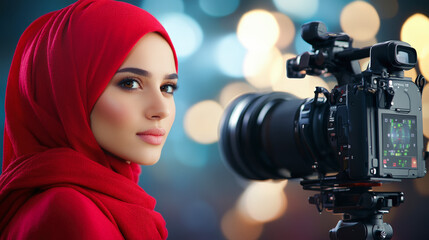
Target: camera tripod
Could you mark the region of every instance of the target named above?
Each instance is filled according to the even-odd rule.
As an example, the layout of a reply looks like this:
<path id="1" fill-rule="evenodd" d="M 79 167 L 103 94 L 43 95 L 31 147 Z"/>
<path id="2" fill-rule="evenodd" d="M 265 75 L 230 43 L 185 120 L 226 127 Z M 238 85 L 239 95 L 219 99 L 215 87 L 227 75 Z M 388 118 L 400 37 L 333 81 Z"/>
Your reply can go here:
<path id="1" fill-rule="evenodd" d="M 326 178 L 322 180 L 305 180 L 300 182 L 305 190 L 309 190 L 320 191 L 320 194 L 316 194 L 309 198 L 309 203 L 315 205 L 319 212 L 326 209 L 335 213 L 343 213 L 343 219 L 339 221 L 336 227 L 330 230 L 330 240 L 368 240 L 372 239 L 377 240 L 391 239 L 393 235 L 393 230 L 390 224 L 383 222 L 383 215 L 389 213 L 390 208 L 398 206 L 405 201 L 403 192 L 373 192 L 371 187 L 381 186 L 381 181 L 386 181 L 386 179 L 377 179 L 373 178 L 366 181 L 341 181 L 341 185 L 337 179 L 332 178 L 333 179 Z"/>

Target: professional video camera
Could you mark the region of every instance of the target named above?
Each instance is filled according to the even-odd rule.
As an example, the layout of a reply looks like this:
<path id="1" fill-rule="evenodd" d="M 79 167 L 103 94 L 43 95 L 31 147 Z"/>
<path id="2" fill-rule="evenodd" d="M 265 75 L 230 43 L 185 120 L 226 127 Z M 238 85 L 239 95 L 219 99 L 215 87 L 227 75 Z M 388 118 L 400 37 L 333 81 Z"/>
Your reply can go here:
<path id="1" fill-rule="evenodd" d="M 412 69 L 417 61 L 417 53 L 409 44 L 398 41 L 388 41 L 360 49 L 352 47 L 352 39 L 344 33 L 329 33 L 322 22 L 311 22 L 302 26 L 302 38 L 313 47 L 312 53 L 307 52 L 287 61 L 287 77 L 292 78 L 302 78 L 306 75 L 335 76 L 339 84 L 330 92 L 322 87 L 316 87 L 314 98 L 300 99 L 285 92 L 255 93 L 243 95 L 234 100 L 226 110 L 221 122 L 219 143 L 223 158 L 237 173 L 246 178 L 255 180 L 300 178 L 304 189 L 321 191 L 310 198 L 309 202 L 316 205 L 319 211 L 325 208 L 336 213 L 344 213 L 344 218 L 330 234 L 331 239 L 391 239 L 393 232 L 391 226 L 383 222 L 382 217 L 392 206 L 397 206 L 405 200 L 402 192 L 373 192 L 371 187 L 380 186 L 383 182 L 422 177 L 426 174 L 424 154 L 422 122 L 422 105 L 421 96 L 425 81 L 420 74 L 413 84 L 410 78 L 404 76 L 404 70 Z M 368 68 L 363 73 L 358 60 L 370 57 Z"/>

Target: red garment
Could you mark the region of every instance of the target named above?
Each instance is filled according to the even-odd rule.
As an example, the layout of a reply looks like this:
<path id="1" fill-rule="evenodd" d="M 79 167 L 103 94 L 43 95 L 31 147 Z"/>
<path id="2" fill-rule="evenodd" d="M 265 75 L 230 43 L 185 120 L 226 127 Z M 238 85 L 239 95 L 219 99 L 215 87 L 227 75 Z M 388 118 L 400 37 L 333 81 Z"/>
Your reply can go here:
<path id="1" fill-rule="evenodd" d="M 128 164 L 122 160 L 105 153 L 99 146 L 90 129 L 90 113 L 96 101 L 137 41 L 148 32 L 159 32 L 173 48 L 177 68 L 177 61 L 173 46 L 167 32 L 155 18 L 143 10 L 130 4 L 108 0 L 81 0 L 65 8 L 45 15 L 31 24 L 23 34 L 18 44 L 11 67 L 6 91 L 3 172 L 0 178 L 0 239 L 166 239 L 167 233 L 165 222 L 160 214 L 154 211 L 155 200 L 136 184 L 140 170 L 137 164 Z"/>

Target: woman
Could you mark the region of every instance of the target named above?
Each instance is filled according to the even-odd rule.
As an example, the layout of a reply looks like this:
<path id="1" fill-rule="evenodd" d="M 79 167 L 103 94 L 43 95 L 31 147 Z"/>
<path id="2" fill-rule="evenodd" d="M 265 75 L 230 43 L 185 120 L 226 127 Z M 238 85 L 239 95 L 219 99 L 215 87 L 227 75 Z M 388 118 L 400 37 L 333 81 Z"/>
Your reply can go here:
<path id="1" fill-rule="evenodd" d="M 9 74 L 5 107 L 6 117 L 4 143 L 3 173 L 0 178 L 0 239 L 166 239 L 167 231 L 162 216 L 154 211 L 155 201 L 138 186 L 139 165 L 152 165 L 158 161 L 166 137 L 174 120 L 175 111 L 173 94 L 177 83 L 177 59 L 172 43 L 166 31 L 155 18 L 143 10 L 126 3 L 109 0 L 81 0 L 65 8 L 45 15 L 31 24 L 21 37 L 16 50 Z"/>

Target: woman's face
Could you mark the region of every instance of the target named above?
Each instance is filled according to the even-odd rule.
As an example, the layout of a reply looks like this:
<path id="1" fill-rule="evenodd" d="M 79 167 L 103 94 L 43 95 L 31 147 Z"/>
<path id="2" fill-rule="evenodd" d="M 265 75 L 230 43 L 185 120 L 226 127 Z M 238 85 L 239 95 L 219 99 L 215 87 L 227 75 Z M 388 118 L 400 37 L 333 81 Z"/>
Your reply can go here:
<path id="1" fill-rule="evenodd" d="M 162 148 L 175 118 L 175 106 L 173 93 L 177 85 L 177 77 L 173 53 L 167 41 L 156 33 L 150 33 L 142 37 L 130 52 L 126 59 L 111 80 L 104 91 L 95 104 L 90 116 L 91 120 L 91 129 L 99 145 L 106 151 L 125 160 L 144 165 L 153 165 L 159 160 Z"/>

